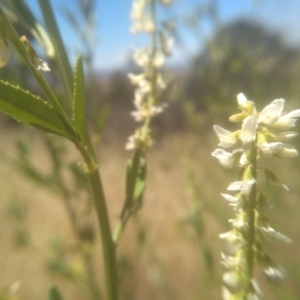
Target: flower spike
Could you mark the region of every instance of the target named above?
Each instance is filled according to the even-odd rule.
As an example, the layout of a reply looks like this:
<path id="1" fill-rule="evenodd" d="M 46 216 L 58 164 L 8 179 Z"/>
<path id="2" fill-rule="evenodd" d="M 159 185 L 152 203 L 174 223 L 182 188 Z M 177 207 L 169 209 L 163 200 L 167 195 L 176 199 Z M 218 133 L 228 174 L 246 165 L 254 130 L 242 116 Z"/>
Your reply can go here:
<path id="1" fill-rule="evenodd" d="M 275 156 L 281 158 L 299 156 L 298 151 L 284 141 L 290 140 L 298 134 L 292 131 L 277 132 L 281 130 L 288 130 L 294 126 L 300 114 L 300 109 L 284 114 L 285 99 L 277 99 L 265 107 L 261 112 L 257 113 L 254 103 L 248 100 L 244 94 L 240 93 L 237 97 L 238 105 L 242 111 L 230 117 L 231 122 L 242 122 L 241 129 L 234 132 L 229 131 L 216 124 L 213 128 L 220 141 L 219 146 L 224 148 L 239 147 L 230 152 L 219 148 L 212 152 L 212 156 L 218 159 L 219 163 L 226 168 L 240 167 L 239 180 L 232 182 L 228 187 L 229 194 L 221 194 L 233 209 L 235 213 L 235 217 L 229 220 L 231 230 L 219 236 L 230 245 L 228 254 L 222 254 L 222 263 L 227 270 L 223 276 L 223 299 L 252 299 L 259 300 L 262 294 L 254 278 L 253 270 L 256 262 L 261 267 L 266 275 L 274 281 L 282 280 L 285 276 L 285 271 L 272 260 L 263 248 L 261 241 L 282 241 L 291 244 L 291 240 L 271 227 L 267 218 L 261 214 L 267 203 L 267 199 L 264 193 L 260 190 L 257 176 L 258 170 L 258 161 L 261 156 L 268 158 Z M 271 177 L 274 183 L 280 183 L 276 176 L 268 169 L 263 170 Z M 276 132 L 271 128 L 277 128 Z"/>

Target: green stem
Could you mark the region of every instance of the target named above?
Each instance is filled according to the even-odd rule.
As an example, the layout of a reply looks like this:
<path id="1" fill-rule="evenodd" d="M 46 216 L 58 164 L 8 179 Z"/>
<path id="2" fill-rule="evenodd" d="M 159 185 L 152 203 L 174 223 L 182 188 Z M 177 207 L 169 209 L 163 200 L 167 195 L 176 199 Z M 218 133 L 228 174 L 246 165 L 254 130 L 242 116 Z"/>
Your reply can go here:
<path id="1" fill-rule="evenodd" d="M 99 172 L 95 156 L 90 152 L 88 147 L 87 147 L 81 143 L 77 143 L 77 147 L 81 153 L 85 161 L 86 165 L 86 171 L 91 185 L 93 196 L 93 201 L 97 216 L 102 241 L 103 255 L 104 266 L 106 286 L 106 300 L 118 300 L 118 278 L 116 257 L 115 248 L 112 238 L 107 208 L 103 189 Z M 87 136 L 86 139 L 90 139 Z"/>
<path id="2" fill-rule="evenodd" d="M 51 38 L 53 45 L 55 49 L 55 55 L 58 61 L 58 65 L 63 78 L 68 97 L 70 101 L 69 103 L 64 103 L 66 109 L 70 112 L 70 105 L 73 95 L 73 74 L 71 65 L 70 65 L 68 57 L 61 37 L 60 32 L 57 25 L 52 8 L 50 4 L 49 0 L 39 0 L 39 5 L 43 14 L 46 27 Z"/>
<path id="3" fill-rule="evenodd" d="M 247 241 L 247 258 L 246 256 L 247 264 L 247 285 L 248 283 L 247 294 L 248 294 L 251 283 L 251 280 L 253 276 L 254 262 L 254 253 L 255 231 L 255 220 L 256 198 L 256 187 L 257 183 L 255 182 L 252 187 L 251 192 L 249 196 L 248 213 L 248 223 L 249 225 Z M 252 142 L 251 157 L 252 175 L 254 180 L 256 181 L 257 173 L 257 150 L 256 141 Z"/>

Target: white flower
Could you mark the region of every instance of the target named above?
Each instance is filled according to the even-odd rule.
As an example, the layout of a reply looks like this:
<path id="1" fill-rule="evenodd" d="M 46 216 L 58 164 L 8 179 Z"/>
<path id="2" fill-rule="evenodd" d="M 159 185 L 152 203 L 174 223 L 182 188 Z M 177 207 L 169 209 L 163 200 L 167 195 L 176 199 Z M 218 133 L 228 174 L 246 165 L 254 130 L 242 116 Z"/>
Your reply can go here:
<path id="1" fill-rule="evenodd" d="M 251 114 L 256 115 L 256 111 L 255 106 L 253 102 L 248 100 L 247 99 L 243 93 L 241 93 L 237 95 L 237 98 L 239 106 L 243 111 L 246 111 Z"/>
<path id="2" fill-rule="evenodd" d="M 230 219 L 229 222 L 232 226 L 233 227 L 239 230 L 244 228 L 248 228 L 248 219 L 247 214 L 242 212 L 243 213 L 238 214 L 238 216 L 234 219 Z"/>
<path id="3" fill-rule="evenodd" d="M 5 67 L 9 61 L 10 57 L 10 52 L 9 48 L 7 44 L 4 40 L 0 38 L 0 68 Z"/>
<path id="4" fill-rule="evenodd" d="M 229 255 L 225 255 L 224 253 L 221 253 L 221 257 L 222 259 L 221 263 L 228 269 L 236 268 L 242 266 L 243 266 L 246 264 L 245 257 L 241 256 L 236 256 L 238 255 L 233 256 Z"/>
<path id="5" fill-rule="evenodd" d="M 145 95 L 140 89 L 136 89 L 135 92 L 134 96 L 134 100 L 133 102 L 135 107 L 138 109 L 142 107 L 143 101 L 145 97 Z"/>
<path id="6" fill-rule="evenodd" d="M 47 72 L 51 71 L 47 63 L 48 62 L 46 62 L 41 59 L 37 59 L 36 61 L 35 59 L 35 66 L 37 70 L 38 71 Z"/>
<path id="7" fill-rule="evenodd" d="M 150 112 L 151 116 L 153 116 L 153 117 L 158 115 L 162 113 L 167 106 L 168 106 L 167 103 L 163 103 L 162 105 L 158 106 L 152 106 Z"/>
<path id="8" fill-rule="evenodd" d="M 239 163 L 240 166 L 244 166 L 250 163 L 249 158 L 247 152 L 243 152 L 240 158 Z"/>
<path id="9" fill-rule="evenodd" d="M 243 144 L 244 145 L 245 145 L 255 140 L 256 138 L 256 131 L 257 125 L 256 118 L 252 116 L 248 116 L 248 117 L 244 119 L 241 131 L 239 137 Z"/>
<path id="10" fill-rule="evenodd" d="M 221 194 L 228 202 L 235 203 L 239 200 L 238 198 L 231 196 L 233 195 L 225 194 L 221 193 Z"/>
<path id="11" fill-rule="evenodd" d="M 268 239 L 271 240 L 279 240 L 286 243 L 292 243 L 292 240 L 287 237 L 284 235 L 274 230 L 273 228 L 269 227 L 264 227 L 258 226 L 259 231 Z"/>
<path id="12" fill-rule="evenodd" d="M 125 149 L 128 150 L 132 150 L 138 148 L 140 137 L 139 139 L 139 135 L 135 134 L 130 136 L 129 137 L 125 146 Z"/>
<path id="13" fill-rule="evenodd" d="M 289 112 L 291 113 L 283 114 L 283 112 L 285 101 L 284 99 L 277 99 L 263 109 L 259 115 L 258 118 L 257 122 L 266 124 L 270 126 L 284 130 L 290 129 L 290 128 L 294 127 L 297 120 L 296 118 L 300 117 L 300 109 Z"/>
<path id="14" fill-rule="evenodd" d="M 269 125 L 273 125 L 279 118 L 283 110 L 285 100 L 283 99 L 276 99 L 270 104 L 265 107 L 260 113 L 257 120 L 258 123 L 263 123 Z"/>
<path id="15" fill-rule="evenodd" d="M 220 141 L 219 146 L 226 148 L 232 147 L 236 143 L 237 139 L 236 138 L 233 134 L 233 132 L 231 132 L 222 128 L 222 127 L 218 125 L 214 125 L 214 130 L 218 137 Z"/>
<path id="16" fill-rule="evenodd" d="M 136 0 L 133 2 L 132 9 L 130 14 L 132 21 L 131 33 L 136 33 L 142 31 L 149 32 L 153 32 L 155 28 L 153 21 L 151 17 L 146 9 L 148 4 L 148 1 L 144 0 Z"/>
<path id="17" fill-rule="evenodd" d="M 133 58 L 134 60 L 140 67 L 144 67 L 148 65 L 149 63 L 149 55 L 146 48 L 141 48 L 139 49 L 135 49 L 133 53 Z"/>
<path id="18" fill-rule="evenodd" d="M 151 84 L 149 80 L 145 79 L 141 80 L 140 80 L 138 85 L 140 90 L 142 94 L 148 94 L 151 90 Z"/>
<path id="19" fill-rule="evenodd" d="M 162 52 L 161 51 L 157 51 L 155 54 L 153 61 L 154 66 L 157 68 L 159 68 L 163 66 L 164 62 L 164 56 Z"/>
<path id="20" fill-rule="evenodd" d="M 233 229 L 234 230 L 229 231 L 225 233 L 219 234 L 219 237 L 227 242 L 228 246 L 227 251 L 233 254 L 234 253 L 244 246 L 246 243 L 245 239 L 244 238 L 241 233 Z"/>
<path id="21" fill-rule="evenodd" d="M 237 98 L 239 106 L 242 108 L 246 107 L 247 103 L 247 99 L 243 93 L 241 93 L 237 95 Z"/>
<path id="22" fill-rule="evenodd" d="M 264 273 L 271 279 L 277 282 L 284 280 L 286 277 L 286 273 L 284 269 L 282 267 L 278 266 L 276 267 L 268 266 L 268 267 L 264 269 Z"/>
<path id="23" fill-rule="evenodd" d="M 232 191 L 241 191 L 241 194 L 245 195 L 249 195 L 251 191 L 252 187 L 255 182 L 255 180 L 253 179 L 249 180 L 246 180 L 233 182 L 228 186 L 227 190 Z"/>
<path id="24" fill-rule="evenodd" d="M 219 161 L 220 164 L 225 168 L 232 168 L 234 164 L 235 160 L 233 153 L 227 152 L 225 150 L 221 149 L 216 149 L 213 153 L 212 151 L 212 156 L 216 157 Z"/>
<path id="25" fill-rule="evenodd" d="M 271 157 L 272 155 L 276 155 L 280 157 L 295 157 L 299 155 L 297 150 L 293 148 L 290 147 L 292 146 L 279 142 L 275 142 L 271 143 L 263 142 L 265 143 L 258 144 L 258 146 L 262 151 L 264 156 L 267 157 Z"/>
<path id="26" fill-rule="evenodd" d="M 234 197 L 228 194 L 225 194 L 221 193 L 222 196 L 229 202 L 229 206 L 234 207 L 232 208 L 236 211 L 238 210 L 238 206 L 239 198 Z"/>
<path id="27" fill-rule="evenodd" d="M 148 111 L 145 108 L 141 107 L 137 110 L 132 112 L 131 113 L 132 116 L 136 122 L 140 122 L 144 120 L 145 120 L 148 115 Z"/>
<path id="28" fill-rule="evenodd" d="M 231 271 L 223 274 L 223 282 L 228 289 L 232 292 L 236 292 L 242 288 L 243 284 L 241 273 L 240 275 L 238 271 Z"/>
<path id="29" fill-rule="evenodd" d="M 129 73 L 128 75 L 127 75 L 130 80 L 132 84 L 137 85 L 139 85 L 140 81 L 144 80 L 145 76 L 145 74 L 144 73 L 138 74 Z"/>
<path id="30" fill-rule="evenodd" d="M 296 110 L 294 110 L 289 113 L 284 115 L 280 117 L 278 121 L 273 124 L 273 127 L 278 128 L 284 130 L 290 129 L 291 127 L 295 127 L 295 123 L 297 120 L 296 118 L 300 117 L 300 109 Z"/>

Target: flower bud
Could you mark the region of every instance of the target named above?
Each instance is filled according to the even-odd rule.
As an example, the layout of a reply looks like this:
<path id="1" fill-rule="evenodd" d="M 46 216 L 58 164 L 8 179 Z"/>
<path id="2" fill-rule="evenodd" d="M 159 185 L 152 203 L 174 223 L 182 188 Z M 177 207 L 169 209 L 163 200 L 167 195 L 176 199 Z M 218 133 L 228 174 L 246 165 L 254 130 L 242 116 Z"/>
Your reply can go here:
<path id="1" fill-rule="evenodd" d="M 244 120 L 248 115 L 245 113 L 240 113 L 232 115 L 229 119 L 230 122 L 240 122 Z"/>

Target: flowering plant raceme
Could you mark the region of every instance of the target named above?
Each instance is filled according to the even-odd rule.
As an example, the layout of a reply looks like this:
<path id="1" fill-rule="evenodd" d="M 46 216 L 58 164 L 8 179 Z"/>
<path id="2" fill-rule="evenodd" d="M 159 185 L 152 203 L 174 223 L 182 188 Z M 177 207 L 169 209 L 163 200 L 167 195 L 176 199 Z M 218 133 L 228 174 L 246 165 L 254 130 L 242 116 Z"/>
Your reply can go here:
<path id="1" fill-rule="evenodd" d="M 131 114 L 135 121 L 142 124 L 128 140 L 125 146 L 127 150 L 132 150 L 141 149 L 143 152 L 152 145 L 152 141 L 150 125 L 151 119 L 163 112 L 167 105 L 166 103 L 159 103 L 165 91 L 167 85 L 160 70 L 163 66 L 165 61 L 165 57 L 170 55 L 173 43 L 173 39 L 169 37 L 169 31 L 163 26 L 159 26 L 156 17 L 156 6 L 158 1 L 154 0 L 134 0 L 132 6 L 131 17 L 132 21 L 131 32 L 135 34 L 141 32 L 150 35 L 151 39 L 151 45 L 147 47 L 138 48 L 134 50 L 133 57 L 134 61 L 143 71 L 138 74 L 128 74 L 131 83 L 136 86 L 134 101 L 135 110 Z M 170 4 L 171 1 L 161 0 L 162 5 Z"/>
<path id="2" fill-rule="evenodd" d="M 258 170 L 257 163 L 260 157 L 269 158 L 273 156 L 281 158 L 298 156 L 298 151 L 285 142 L 297 136 L 296 132 L 290 131 L 300 114 L 300 109 L 285 113 L 284 109 L 285 99 L 277 99 L 265 107 L 261 112 L 257 112 L 254 103 L 248 100 L 243 94 L 238 94 L 237 99 L 241 112 L 229 117 L 230 122 L 242 122 L 241 129 L 233 132 L 226 130 L 215 124 L 214 129 L 220 141 L 219 146 L 212 154 L 224 168 L 231 168 L 238 165 L 241 169 L 239 179 L 229 185 L 227 189 L 233 194 L 221 194 L 235 210 L 235 218 L 229 220 L 231 230 L 219 236 L 229 243 L 228 254 L 222 254 L 222 262 L 227 270 L 223 277 L 223 299 L 259 299 L 261 292 L 253 277 L 254 265 L 256 263 L 261 266 L 267 276 L 274 280 L 284 279 L 284 270 L 274 262 L 264 249 L 263 245 L 266 240 L 279 240 L 290 243 L 290 239 L 274 230 L 270 225 L 268 219 L 262 212 L 267 203 L 266 195 L 258 188 L 257 175 Z M 263 169 L 267 180 L 276 183 L 280 182 L 273 172 L 267 169 Z M 232 152 L 228 152 L 221 148 L 229 148 L 237 146 Z M 284 188 L 288 189 L 284 184 Z"/>

